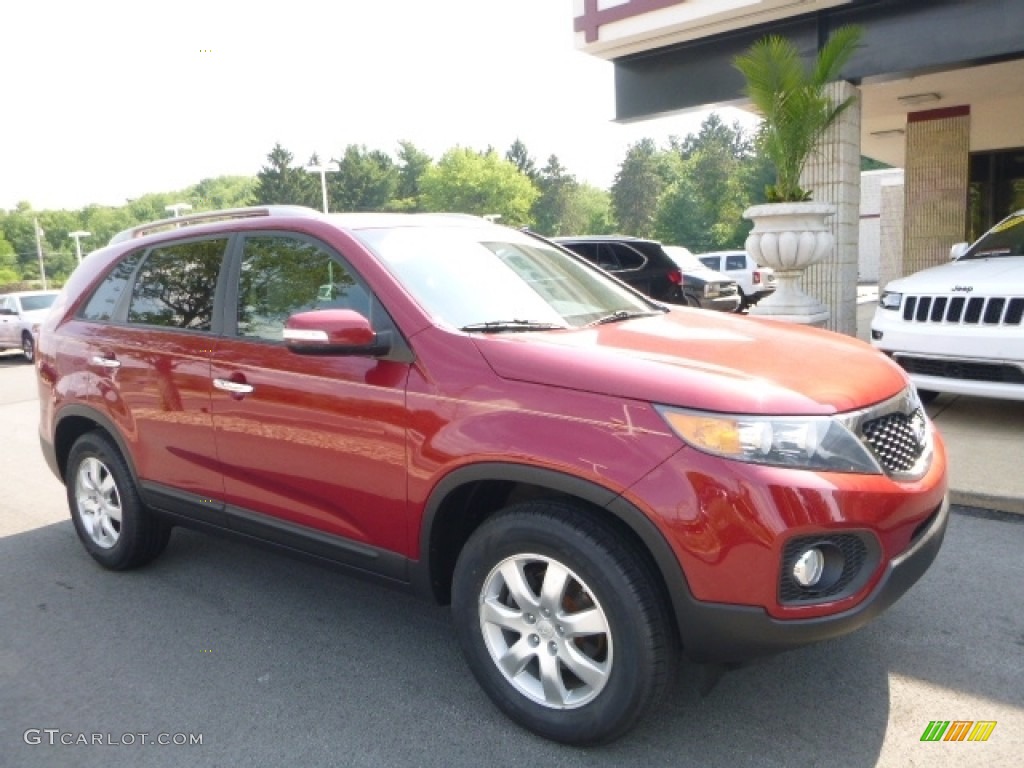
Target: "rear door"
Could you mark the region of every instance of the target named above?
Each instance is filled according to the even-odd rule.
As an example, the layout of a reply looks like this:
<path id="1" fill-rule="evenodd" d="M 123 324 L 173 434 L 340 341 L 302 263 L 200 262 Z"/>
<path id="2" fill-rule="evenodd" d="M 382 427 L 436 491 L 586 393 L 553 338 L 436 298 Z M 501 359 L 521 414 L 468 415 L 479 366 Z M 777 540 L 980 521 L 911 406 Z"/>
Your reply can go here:
<path id="1" fill-rule="evenodd" d="M 90 298 L 76 322 L 87 324 L 73 334 L 85 346 L 80 357 L 88 370 L 90 401 L 115 424 L 127 445 L 148 501 L 193 516 L 201 509 L 204 516 L 216 519 L 224 489 L 217 461 L 210 410 L 210 355 L 219 328 L 213 311 L 229 237 L 222 235 L 178 241 L 129 255 L 115 267 Z"/>
<path id="2" fill-rule="evenodd" d="M 254 232 L 241 236 L 235 248 L 227 302 L 226 334 L 216 345 L 212 363 L 213 391 L 212 409 L 218 455 L 224 470 L 225 495 L 233 527 L 263 535 L 276 531 L 282 541 L 320 537 L 320 543 L 349 551 L 351 564 L 387 571 L 380 549 L 399 551 L 406 547 L 406 384 L 411 363 L 370 357 L 294 353 L 282 343 L 282 329 L 290 314 L 322 308 L 351 308 L 370 318 L 375 330 L 396 330 L 380 303 L 340 253 L 318 240 L 296 233 Z"/>

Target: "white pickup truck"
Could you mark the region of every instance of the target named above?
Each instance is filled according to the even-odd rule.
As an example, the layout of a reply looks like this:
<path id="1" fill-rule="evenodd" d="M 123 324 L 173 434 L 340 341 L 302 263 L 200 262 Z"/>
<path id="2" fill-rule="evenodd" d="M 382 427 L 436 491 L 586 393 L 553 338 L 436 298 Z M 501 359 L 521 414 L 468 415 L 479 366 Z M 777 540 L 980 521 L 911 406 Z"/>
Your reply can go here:
<path id="1" fill-rule="evenodd" d="M 35 343 L 34 334 L 39 325 L 45 317 L 59 292 L 54 290 L 41 290 L 0 294 L 0 350 L 21 349 L 26 359 L 31 362 L 35 359 Z"/>
<path id="2" fill-rule="evenodd" d="M 972 245 L 960 243 L 951 248 L 952 263 L 930 268 L 888 283 L 881 293 L 871 326 L 871 342 L 907 370 L 924 402 L 941 393 L 947 393 L 1024 401 L 1024 209 L 1001 221 Z"/>

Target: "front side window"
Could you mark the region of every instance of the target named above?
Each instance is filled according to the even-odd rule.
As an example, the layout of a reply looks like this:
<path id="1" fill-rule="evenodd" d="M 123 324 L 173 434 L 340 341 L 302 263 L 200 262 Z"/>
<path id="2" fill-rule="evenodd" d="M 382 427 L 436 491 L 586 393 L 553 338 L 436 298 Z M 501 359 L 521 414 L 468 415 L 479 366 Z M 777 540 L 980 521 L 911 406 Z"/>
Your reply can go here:
<path id="1" fill-rule="evenodd" d="M 321 245 L 299 237 L 275 235 L 248 236 L 244 243 L 240 270 L 237 309 L 237 336 L 281 342 L 284 325 L 290 314 L 320 309 L 351 309 L 370 318 L 371 312 L 370 295 L 348 266 Z"/>
<path id="2" fill-rule="evenodd" d="M 200 331 L 212 331 L 214 299 L 218 277 L 228 239 L 211 239 L 158 247 L 151 250 L 139 270 L 132 293 L 127 320 L 131 323 Z"/>

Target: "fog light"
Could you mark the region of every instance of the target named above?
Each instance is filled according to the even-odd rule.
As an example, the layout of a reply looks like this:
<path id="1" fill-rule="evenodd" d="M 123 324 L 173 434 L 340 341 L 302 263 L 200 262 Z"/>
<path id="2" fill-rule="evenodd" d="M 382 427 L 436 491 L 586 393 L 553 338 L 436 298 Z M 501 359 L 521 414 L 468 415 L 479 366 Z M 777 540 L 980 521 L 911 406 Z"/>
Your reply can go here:
<path id="1" fill-rule="evenodd" d="M 806 550 L 798 557 L 793 566 L 792 573 L 793 578 L 801 587 L 808 588 L 815 586 L 820 580 L 824 571 L 825 558 L 821 550 L 815 547 Z"/>

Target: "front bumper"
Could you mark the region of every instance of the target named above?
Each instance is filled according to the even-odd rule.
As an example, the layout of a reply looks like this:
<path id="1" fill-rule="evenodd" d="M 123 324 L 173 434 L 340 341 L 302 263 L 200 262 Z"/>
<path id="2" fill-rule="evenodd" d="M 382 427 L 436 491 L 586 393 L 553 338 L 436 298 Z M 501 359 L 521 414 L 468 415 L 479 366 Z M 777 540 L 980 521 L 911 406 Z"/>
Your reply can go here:
<path id="1" fill-rule="evenodd" d="M 948 523 L 949 505 L 947 496 L 932 515 L 926 528 L 921 531 L 904 552 L 890 560 L 871 593 L 854 607 L 840 613 L 808 619 L 779 620 L 770 616 L 761 608 L 695 601 L 687 608 L 687 627 L 681 627 L 684 647 L 688 657 L 697 662 L 732 662 L 769 654 L 840 636 L 855 630 L 871 621 L 899 599 L 925 572 L 934 560 L 941 546 Z"/>

